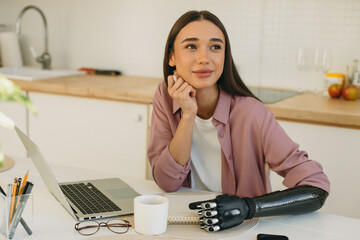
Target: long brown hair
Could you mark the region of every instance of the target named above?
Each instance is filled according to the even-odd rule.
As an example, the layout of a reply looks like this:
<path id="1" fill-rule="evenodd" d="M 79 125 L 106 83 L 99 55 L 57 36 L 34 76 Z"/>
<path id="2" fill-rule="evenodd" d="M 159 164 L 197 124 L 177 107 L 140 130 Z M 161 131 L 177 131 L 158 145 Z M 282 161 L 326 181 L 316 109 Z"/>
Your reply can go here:
<path id="1" fill-rule="evenodd" d="M 189 11 L 182 15 L 175 23 L 170 31 L 166 44 L 164 57 L 163 64 L 163 69 L 164 79 L 167 85 L 167 76 L 172 75 L 176 67 L 169 66 L 169 59 L 170 53 L 174 51 L 174 42 L 176 37 L 183 27 L 184 27 L 191 22 L 196 21 L 203 20 L 207 20 L 213 23 L 221 30 L 224 35 L 225 39 L 225 56 L 223 72 L 218 81 L 218 85 L 226 92 L 232 95 L 247 96 L 253 97 L 257 99 L 253 93 L 247 87 L 242 80 L 235 66 L 231 52 L 230 43 L 226 30 L 221 21 L 213 14 L 208 11 Z"/>

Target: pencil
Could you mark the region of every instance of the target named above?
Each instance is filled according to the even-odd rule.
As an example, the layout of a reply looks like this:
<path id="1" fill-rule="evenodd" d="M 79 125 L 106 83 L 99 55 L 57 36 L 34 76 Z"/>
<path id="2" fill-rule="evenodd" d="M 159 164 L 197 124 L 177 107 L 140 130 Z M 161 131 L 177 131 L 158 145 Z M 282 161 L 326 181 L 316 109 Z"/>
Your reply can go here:
<path id="1" fill-rule="evenodd" d="M 9 215 L 9 225 L 11 222 L 13 213 L 14 213 L 15 197 L 16 190 L 17 188 L 17 184 L 14 183 L 13 186 L 13 188 L 11 196 L 10 214 Z"/>
<path id="2" fill-rule="evenodd" d="M 24 189 L 25 184 L 26 184 L 29 172 L 29 170 L 28 170 L 24 177 L 22 181 L 21 187 L 19 191 L 19 195 L 22 194 L 22 193 Z"/>

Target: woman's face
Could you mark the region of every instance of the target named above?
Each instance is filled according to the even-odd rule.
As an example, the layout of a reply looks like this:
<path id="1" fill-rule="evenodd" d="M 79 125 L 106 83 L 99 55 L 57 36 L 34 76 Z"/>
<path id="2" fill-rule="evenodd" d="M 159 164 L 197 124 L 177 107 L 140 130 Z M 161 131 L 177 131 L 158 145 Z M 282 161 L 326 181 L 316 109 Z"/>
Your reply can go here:
<path id="1" fill-rule="evenodd" d="M 202 89 L 214 86 L 217 81 L 220 77 L 223 71 L 225 54 L 225 38 L 221 30 L 216 25 L 209 21 L 205 20 L 200 20 L 198 21 L 194 21 L 186 25 L 178 34 L 174 42 L 174 52 L 171 53 L 169 57 L 169 65 L 176 67 L 177 74 L 196 89 Z"/>

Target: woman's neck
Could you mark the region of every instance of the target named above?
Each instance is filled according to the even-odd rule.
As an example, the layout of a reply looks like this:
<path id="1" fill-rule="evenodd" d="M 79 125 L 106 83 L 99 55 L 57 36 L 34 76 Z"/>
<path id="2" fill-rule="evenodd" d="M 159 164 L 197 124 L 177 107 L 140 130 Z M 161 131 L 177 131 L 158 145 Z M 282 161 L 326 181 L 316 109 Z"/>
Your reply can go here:
<path id="1" fill-rule="evenodd" d="M 208 119 L 212 117 L 215 111 L 217 104 L 219 96 L 219 89 L 217 85 L 215 83 L 214 87 L 203 89 L 197 89 L 196 92 L 196 96 L 198 108 L 197 115 L 198 116 L 203 119 Z"/>

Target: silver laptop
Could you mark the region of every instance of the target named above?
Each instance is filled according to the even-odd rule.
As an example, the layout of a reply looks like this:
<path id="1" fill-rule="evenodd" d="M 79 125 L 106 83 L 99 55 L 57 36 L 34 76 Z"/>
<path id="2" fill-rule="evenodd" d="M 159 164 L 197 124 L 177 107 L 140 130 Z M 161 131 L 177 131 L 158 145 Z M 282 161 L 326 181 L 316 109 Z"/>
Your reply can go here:
<path id="1" fill-rule="evenodd" d="M 62 183 L 58 183 L 40 150 L 37 145 L 18 128 L 16 126 L 15 129 L 29 155 L 45 183 L 50 191 L 69 213 L 76 219 L 80 221 L 99 218 L 105 218 L 109 217 L 133 214 L 133 198 L 139 195 L 139 194 L 119 178 L 113 178 L 92 180 L 71 182 Z M 97 201 L 103 201 L 98 204 Z"/>

